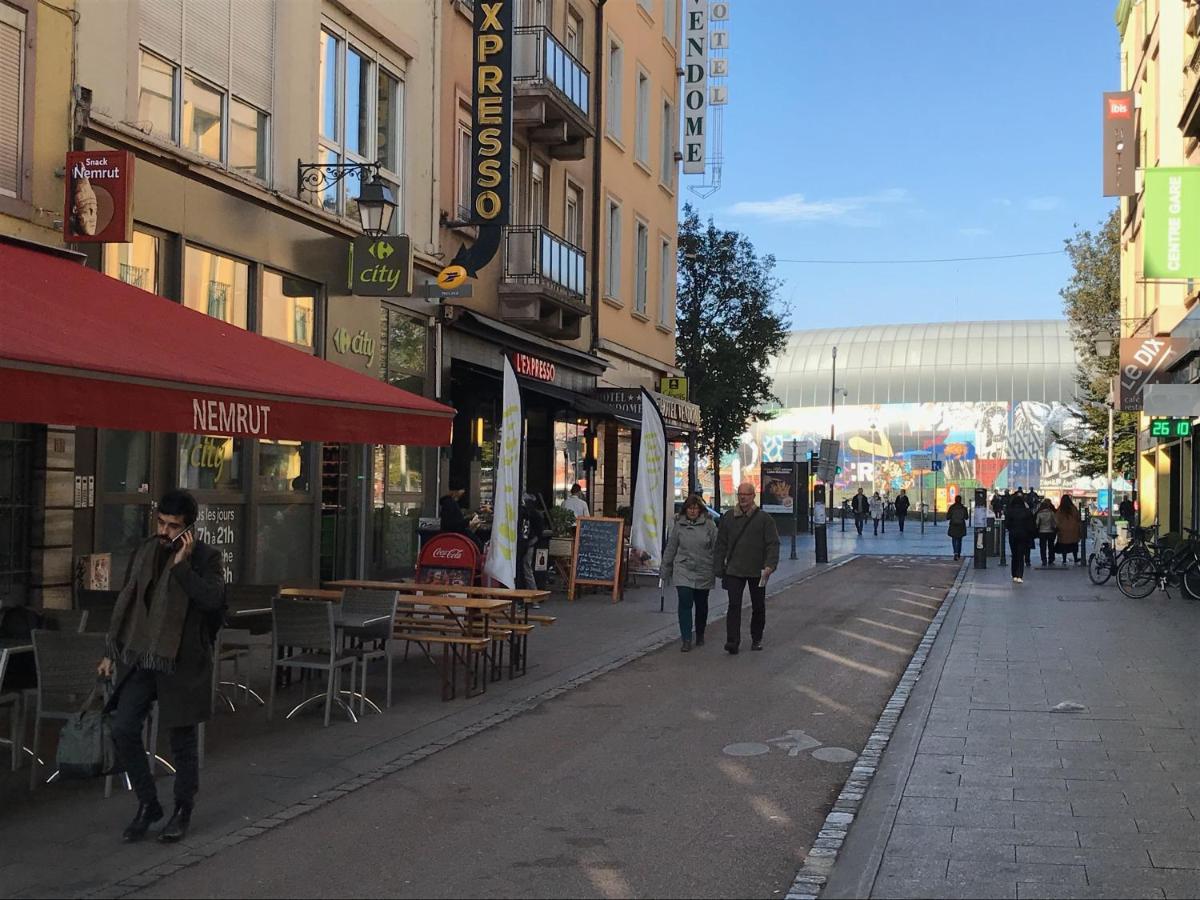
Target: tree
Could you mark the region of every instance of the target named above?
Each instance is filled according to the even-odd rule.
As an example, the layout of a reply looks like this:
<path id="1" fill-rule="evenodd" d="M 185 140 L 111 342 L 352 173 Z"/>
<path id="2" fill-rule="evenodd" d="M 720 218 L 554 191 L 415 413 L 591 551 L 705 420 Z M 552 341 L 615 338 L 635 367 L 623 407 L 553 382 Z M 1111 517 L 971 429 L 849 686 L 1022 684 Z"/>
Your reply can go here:
<path id="1" fill-rule="evenodd" d="M 1098 227 L 1096 233 L 1084 228 L 1063 243 L 1074 268 L 1070 280 L 1060 292 L 1078 360 L 1076 382 L 1081 407 L 1077 418 L 1080 428 L 1074 435 L 1055 435 L 1059 441 L 1074 458 L 1082 474 L 1093 478 L 1107 473 L 1107 407 L 1110 379 L 1118 370 L 1117 340 L 1108 356 L 1099 356 L 1093 342 L 1099 337 L 1120 337 L 1120 211 L 1117 207 Z M 1114 472 L 1135 471 L 1137 415 L 1130 413 L 1119 413 L 1114 420 Z"/>
<path id="2" fill-rule="evenodd" d="M 677 356 L 690 384 L 692 399 L 702 407 L 698 450 L 712 458 L 716 478 L 714 505 L 720 506 L 720 455 L 733 451 L 750 422 L 771 417 L 763 408 L 775 401 L 768 369 L 771 359 L 785 348 L 789 324 L 785 316 L 774 309 L 779 281 L 773 277 L 774 256 L 759 257 L 748 237 L 735 231 L 718 229 L 710 218 L 706 227 L 690 204 L 685 204 L 678 239 Z"/>

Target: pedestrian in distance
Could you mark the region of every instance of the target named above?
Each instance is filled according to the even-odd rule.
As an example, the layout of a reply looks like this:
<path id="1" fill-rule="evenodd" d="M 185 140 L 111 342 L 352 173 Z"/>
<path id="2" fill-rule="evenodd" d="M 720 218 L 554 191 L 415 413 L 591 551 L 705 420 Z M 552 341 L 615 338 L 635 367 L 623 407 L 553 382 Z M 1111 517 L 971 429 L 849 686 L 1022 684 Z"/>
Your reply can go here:
<path id="1" fill-rule="evenodd" d="M 1128 523 L 1133 524 L 1135 513 L 1135 507 L 1133 501 L 1129 495 L 1125 495 L 1118 506 L 1118 511 L 1119 517 Z"/>
<path id="2" fill-rule="evenodd" d="M 480 522 L 479 517 L 475 515 L 468 521 L 462 507 L 462 501 L 466 493 L 465 487 L 458 481 L 451 481 L 447 493 L 439 499 L 439 510 L 440 528 L 442 533 L 454 533 L 461 534 L 472 539 L 477 545 L 481 545 L 480 539 L 476 532 Z"/>
<path id="3" fill-rule="evenodd" d="M 882 518 L 884 511 L 884 505 L 879 493 L 875 491 L 869 501 L 869 510 L 871 518 L 873 522 L 874 534 L 878 536 Z"/>
<path id="4" fill-rule="evenodd" d="M 138 798 L 138 811 L 121 836 L 125 843 L 139 842 L 164 814 L 149 767 L 142 735 L 147 715 L 157 700 L 159 724 L 168 730 L 174 767 L 174 813 L 157 837 L 161 843 L 176 843 L 187 835 L 199 786 L 198 725 L 210 719 L 212 703 L 213 645 L 223 621 L 225 586 L 221 552 L 197 539 L 193 527 L 198 515 L 198 503 L 190 493 L 176 489 L 162 496 L 156 511 L 156 533 L 136 549 L 113 611 L 107 638 L 108 653 L 97 665 L 98 675 L 110 679 L 116 673 L 116 686 L 110 702 L 112 744 Z"/>
<path id="5" fill-rule="evenodd" d="M 1010 492 L 1010 489 L 1006 488 L 1003 496 L 1001 499 L 1002 514 L 1007 515 L 1007 508 L 1012 496 Z"/>
<path id="6" fill-rule="evenodd" d="M 948 526 L 947 533 L 951 539 L 955 561 L 961 559 L 963 540 L 966 534 L 969 513 L 962 501 L 961 495 L 956 496 L 947 513 Z"/>
<path id="7" fill-rule="evenodd" d="M 1044 498 L 1041 503 L 1035 518 L 1041 563 L 1042 567 L 1052 567 L 1054 563 L 1055 535 L 1057 526 L 1054 503 L 1048 498 Z"/>
<path id="8" fill-rule="evenodd" d="M 1022 583 L 1030 551 L 1037 532 L 1037 528 L 1034 514 L 1027 505 L 1021 491 L 1010 502 L 1005 519 L 1005 527 L 1008 532 L 1011 555 L 1011 572 L 1014 583 Z"/>
<path id="9" fill-rule="evenodd" d="M 524 493 L 518 528 L 520 543 L 520 558 L 522 565 L 522 576 L 524 587 L 529 590 L 538 590 L 534 566 L 537 546 L 545 526 L 545 521 L 538 507 L 536 497 L 530 493 Z"/>
<path id="10" fill-rule="evenodd" d="M 562 507 L 575 515 L 576 519 L 591 515 L 587 502 L 582 499 L 582 487 L 577 483 L 572 485 L 568 498 L 563 502 Z"/>
<path id="11" fill-rule="evenodd" d="M 1002 518 L 1003 508 L 1003 502 L 998 491 L 994 491 L 991 500 L 990 507 L 994 517 L 998 519 Z"/>
<path id="12" fill-rule="evenodd" d="M 691 652 L 694 634 L 696 647 L 703 646 L 707 619 L 709 593 L 714 583 L 714 554 L 718 530 L 701 498 L 693 494 L 685 501 L 682 514 L 677 517 L 663 556 L 662 573 L 664 583 L 674 583 L 677 593 L 682 652 Z"/>
<path id="13" fill-rule="evenodd" d="M 903 533 L 906 519 L 910 505 L 910 500 L 907 495 L 905 489 L 901 489 L 899 495 L 895 501 L 895 510 L 899 531 Z"/>
<path id="14" fill-rule="evenodd" d="M 858 535 L 862 535 L 865 520 L 870 511 L 870 506 L 868 498 L 864 494 L 863 489 L 859 488 L 851 501 L 851 508 L 853 513 L 855 525 Z"/>
<path id="15" fill-rule="evenodd" d="M 779 560 L 779 537 L 773 517 L 761 511 L 755 503 L 756 492 L 753 483 L 745 482 L 737 488 L 737 504 L 732 511 L 721 516 L 714 554 L 714 569 L 728 595 L 729 604 L 726 621 L 727 635 L 725 650 L 732 655 L 738 654 L 741 637 L 742 594 L 749 588 L 752 610 L 750 627 L 752 650 L 761 650 L 765 624 L 765 593 L 767 580 L 777 567 Z"/>
<path id="16" fill-rule="evenodd" d="M 1066 556 L 1070 553 L 1075 563 L 1079 563 L 1079 554 L 1078 550 L 1082 529 L 1081 518 L 1077 508 L 1069 495 L 1063 495 L 1056 513 L 1056 522 L 1057 528 L 1055 552 L 1061 555 L 1063 567 L 1067 565 Z"/>

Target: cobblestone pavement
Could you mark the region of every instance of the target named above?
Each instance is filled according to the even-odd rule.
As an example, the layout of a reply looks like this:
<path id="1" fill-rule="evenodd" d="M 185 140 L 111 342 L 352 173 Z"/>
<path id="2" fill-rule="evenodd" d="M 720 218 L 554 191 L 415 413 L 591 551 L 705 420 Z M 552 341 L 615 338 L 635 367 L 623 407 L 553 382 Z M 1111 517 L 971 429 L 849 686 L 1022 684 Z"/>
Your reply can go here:
<path id="1" fill-rule="evenodd" d="M 821 897 L 1194 897 L 1200 894 L 1200 704 L 1198 700 L 1200 603 L 1156 594 L 1143 601 L 1129 601 L 1112 585 L 1094 587 L 1079 569 L 1034 569 L 1019 586 L 992 562 L 992 568 L 972 572 L 946 622 Z"/>

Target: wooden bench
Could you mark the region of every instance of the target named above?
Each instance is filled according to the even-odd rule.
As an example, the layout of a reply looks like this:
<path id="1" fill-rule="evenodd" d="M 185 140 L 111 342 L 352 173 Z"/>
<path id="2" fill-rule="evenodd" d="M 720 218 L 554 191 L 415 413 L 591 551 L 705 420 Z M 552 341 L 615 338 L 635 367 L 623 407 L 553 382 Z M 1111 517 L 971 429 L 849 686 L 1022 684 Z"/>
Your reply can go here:
<path id="1" fill-rule="evenodd" d="M 490 619 L 486 635 L 474 628 L 468 631 L 451 615 L 435 611 L 428 617 L 408 615 L 396 616 L 395 629 L 416 633 L 487 638 L 493 645 L 490 657 L 493 681 L 499 678 L 503 667 L 504 645 L 509 644 L 509 679 L 527 674 L 527 647 L 528 635 L 537 627 L 533 624 L 511 622 L 506 619 Z"/>
<path id="2" fill-rule="evenodd" d="M 460 631 L 452 634 L 449 629 L 439 630 L 430 629 L 420 630 L 410 630 L 406 628 L 396 628 L 393 633 L 393 639 L 419 645 L 428 659 L 434 662 L 428 647 L 435 645 L 442 645 L 442 656 L 441 673 L 443 685 L 442 700 L 454 699 L 457 695 L 457 668 L 460 657 L 464 665 L 464 691 L 467 698 L 486 691 L 486 673 L 479 671 L 479 662 L 486 657 L 486 651 L 492 638 L 465 634 Z"/>

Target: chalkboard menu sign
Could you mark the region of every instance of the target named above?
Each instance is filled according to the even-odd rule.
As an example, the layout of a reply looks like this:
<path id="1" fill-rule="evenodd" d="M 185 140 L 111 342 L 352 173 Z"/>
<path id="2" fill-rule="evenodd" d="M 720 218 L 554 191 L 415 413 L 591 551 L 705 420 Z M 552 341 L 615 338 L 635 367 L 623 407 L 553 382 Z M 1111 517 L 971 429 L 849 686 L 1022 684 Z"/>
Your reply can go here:
<path id="1" fill-rule="evenodd" d="M 620 573 L 625 522 L 622 518 L 579 517 L 576 526 L 568 599 L 573 600 L 577 584 L 612 586 L 613 603 L 618 600 L 620 588 Z"/>
<path id="2" fill-rule="evenodd" d="M 240 539 L 243 529 L 243 507 L 239 505 L 200 504 L 194 530 L 197 538 L 221 553 L 226 583 L 235 583 L 241 579 Z"/>

